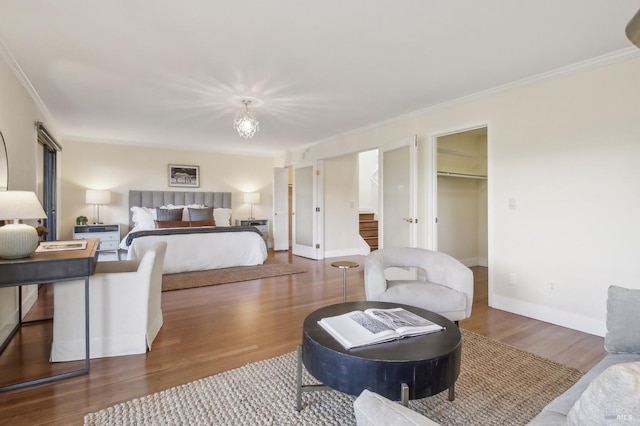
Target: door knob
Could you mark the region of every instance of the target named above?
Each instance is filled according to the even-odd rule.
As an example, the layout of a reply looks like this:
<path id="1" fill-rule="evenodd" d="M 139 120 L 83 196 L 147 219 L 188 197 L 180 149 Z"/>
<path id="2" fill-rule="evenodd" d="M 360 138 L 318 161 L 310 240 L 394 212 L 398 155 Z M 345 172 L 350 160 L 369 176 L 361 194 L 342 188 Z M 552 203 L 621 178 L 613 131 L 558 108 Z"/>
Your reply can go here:
<path id="1" fill-rule="evenodd" d="M 413 219 L 411 218 L 404 218 L 402 219 L 409 223 L 413 223 Z"/>

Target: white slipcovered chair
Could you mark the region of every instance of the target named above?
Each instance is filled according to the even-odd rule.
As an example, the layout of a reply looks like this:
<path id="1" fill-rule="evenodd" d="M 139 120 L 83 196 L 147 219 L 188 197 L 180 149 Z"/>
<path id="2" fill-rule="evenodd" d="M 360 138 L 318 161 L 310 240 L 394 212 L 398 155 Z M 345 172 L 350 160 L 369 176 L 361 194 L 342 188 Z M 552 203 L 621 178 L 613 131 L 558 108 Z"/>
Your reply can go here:
<path id="1" fill-rule="evenodd" d="M 140 261 L 127 261 L 99 262 L 96 267 L 96 273 L 90 277 L 89 287 L 90 345 L 90 358 L 95 358 L 143 353 L 151 349 L 151 345 L 164 322 L 161 307 L 162 271 L 167 242 L 159 242 L 152 249 L 148 250 Z M 54 286 L 54 305 L 53 338 L 51 353 L 51 362 L 79 360 L 85 358 L 84 281 L 57 282 Z"/>
<path id="2" fill-rule="evenodd" d="M 366 300 L 404 304 L 421 308 L 440 314 L 452 321 L 457 322 L 470 317 L 473 299 L 473 274 L 471 270 L 454 258 L 444 253 L 418 248 L 403 247 L 382 249 L 370 253 L 365 260 L 364 271 Z M 392 267 L 407 268 L 415 268 L 416 279 L 387 280 L 385 276 L 385 270 Z"/>

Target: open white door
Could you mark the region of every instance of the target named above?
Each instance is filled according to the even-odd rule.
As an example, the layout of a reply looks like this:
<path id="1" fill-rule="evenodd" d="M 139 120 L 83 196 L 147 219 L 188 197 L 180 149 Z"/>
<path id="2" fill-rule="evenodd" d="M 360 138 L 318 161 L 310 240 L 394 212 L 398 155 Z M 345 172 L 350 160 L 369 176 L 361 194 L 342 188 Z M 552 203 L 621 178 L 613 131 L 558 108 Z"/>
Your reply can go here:
<path id="1" fill-rule="evenodd" d="M 293 173 L 293 197 L 292 254 L 313 259 L 323 259 L 322 238 L 322 197 L 322 181 L 320 177 L 322 161 L 305 163 L 294 166 Z"/>
<path id="2" fill-rule="evenodd" d="M 379 235 L 381 235 L 380 244 L 382 248 L 397 247 L 415 247 L 417 243 L 417 215 L 416 188 L 417 164 L 416 160 L 417 136 L 380 149 L 379 162 L 379 179 L 381 183 L 380 187 L 381 215 Z"/>
<path id="3" fill-rule="evenodd" d="M 380 248 L 407 247 L 417 247 L 417 192 L 416 188 L 417 166 L 416 156 L 417 144 L 417 136 L 409 140 L 400 141 L 380 149 L 379 162 L 379 168 L 381 211 L 381 218 L 379 222 Z M 417 274 L 416 268 L 394 268 L 385 269 L 385 278 L 393 280 L 415 279 Z"/>
<path id="4" fill-rule="evenodd" d="M 272 221 L 273 227 L 273 250 L 288 250 L 289 246 L 289 238 L 288 231 L 289 227 L 288 206 L 288 168 L 279 168 L 274 168 L 273 189 L 273 203 L 274 209 Z"/>

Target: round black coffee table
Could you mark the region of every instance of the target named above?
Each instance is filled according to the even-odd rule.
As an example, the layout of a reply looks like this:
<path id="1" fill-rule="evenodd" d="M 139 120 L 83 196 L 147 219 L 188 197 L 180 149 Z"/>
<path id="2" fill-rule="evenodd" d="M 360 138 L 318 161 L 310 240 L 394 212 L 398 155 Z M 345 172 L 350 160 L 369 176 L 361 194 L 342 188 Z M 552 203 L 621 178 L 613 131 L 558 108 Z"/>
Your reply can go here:
<path id="1" fill-rule="evenodd" d="M 298 347 L 298 376 L 297 409 L 301 410 L 301 393 L 305 391 L 331 388 L 357 397 L 365 388 L 387 398 L 407 404 L 409 399 L 418 399 L 433 395 L 449 389 L 449 399 L 454 400 L 454 385 L 460 370 L 462 339 L 460 331 L 455 324 L 442 316 L 420 308 L 392 303 L 363 301 L 336 304 L 318 309 L 307 316 L 303 325 L 302 345 Z M 320 319 L 358 310 L 363 311 L 370 308 L 388 308 L 401 307 L 446 328 L 442 331 L 353 349 L 346 349 L 317 323 Z M 301 363 L 322 385 L 301 385 Z"/>

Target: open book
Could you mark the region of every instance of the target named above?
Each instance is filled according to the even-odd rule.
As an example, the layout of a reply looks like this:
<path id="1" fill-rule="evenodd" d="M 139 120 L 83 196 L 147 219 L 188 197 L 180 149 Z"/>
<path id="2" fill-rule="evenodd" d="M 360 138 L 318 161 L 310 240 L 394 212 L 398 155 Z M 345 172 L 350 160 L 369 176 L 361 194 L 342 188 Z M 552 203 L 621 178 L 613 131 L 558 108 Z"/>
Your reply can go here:
<path id="1" fill-rule="evenodd" d="M 321 319 L 318 323 L 343 346 L 348 349 L 395 340 L 405 337 L 426 334 L 443 330 L 443 327 L 402 308 L 382 309 L 371 308 L 364 311 L 354 311 L 340 315 Z"/>

